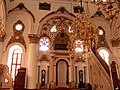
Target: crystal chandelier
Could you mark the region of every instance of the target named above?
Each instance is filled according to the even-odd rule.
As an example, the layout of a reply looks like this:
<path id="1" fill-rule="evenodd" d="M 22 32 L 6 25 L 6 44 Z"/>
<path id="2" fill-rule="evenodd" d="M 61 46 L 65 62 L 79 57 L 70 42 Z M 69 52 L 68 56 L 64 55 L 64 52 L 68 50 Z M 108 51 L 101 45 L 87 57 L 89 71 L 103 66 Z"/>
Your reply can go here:
<path id="1" fill-rule="evenodd" d="M 80 54 L 81 57 L 81 54 L 83 58 L 87 53 L 88 55 L 89 50 L 94 47 L 95 47 L 95 45 L 97 37 L 98 31 L 94 24 L 92 22 L 90 16 L 85 13 L 82 7 L 79 11 L 79 12 L 74 21 L 72 21 L 71 28 L 71 29 L 68 35 L 69 35 L 70 41 L 69 43 L 68 41 L 68 50 L 72 53 L 76 54 Z"/>

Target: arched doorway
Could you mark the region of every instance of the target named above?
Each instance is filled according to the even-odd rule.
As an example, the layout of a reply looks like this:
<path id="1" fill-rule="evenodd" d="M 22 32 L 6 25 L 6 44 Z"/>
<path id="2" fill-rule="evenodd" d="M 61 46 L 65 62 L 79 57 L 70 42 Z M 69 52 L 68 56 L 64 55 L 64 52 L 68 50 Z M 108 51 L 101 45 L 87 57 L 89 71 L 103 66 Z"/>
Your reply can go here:
<path id="1" fill-rule="evenodd" d="M 69 72 L 68 67 L 68 62 L 66 60 L 62 59 L 60 59 L 56 64 L 56 83 L 57 87 L 66 87 L 67 86 L 69 81 L 67 80 L 69 80 L 68 77 L 69 79 L 68 70 Z"/>

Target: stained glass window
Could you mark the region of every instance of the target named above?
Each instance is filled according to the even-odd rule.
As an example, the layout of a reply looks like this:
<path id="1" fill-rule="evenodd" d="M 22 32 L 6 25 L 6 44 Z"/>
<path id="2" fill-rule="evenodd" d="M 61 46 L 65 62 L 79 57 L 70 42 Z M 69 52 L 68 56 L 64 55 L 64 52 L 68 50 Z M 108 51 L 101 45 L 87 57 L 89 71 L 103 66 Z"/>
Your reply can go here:
<path id="1" fill-rule="evenodd" d="M 42 51 L 48 51 L 49 49 L 49 39 L 46 37 L 42 37 L 40 40 L 40 45 L 39 49 Z"/>
<path id="2" fill-rule="evenodd" d="M 76 40 L 75 45 L 76 48 L 75 49 L 76 52 L 82 52 L 83 50 L 83 46 L 82 41 L 78 40 Z"/>

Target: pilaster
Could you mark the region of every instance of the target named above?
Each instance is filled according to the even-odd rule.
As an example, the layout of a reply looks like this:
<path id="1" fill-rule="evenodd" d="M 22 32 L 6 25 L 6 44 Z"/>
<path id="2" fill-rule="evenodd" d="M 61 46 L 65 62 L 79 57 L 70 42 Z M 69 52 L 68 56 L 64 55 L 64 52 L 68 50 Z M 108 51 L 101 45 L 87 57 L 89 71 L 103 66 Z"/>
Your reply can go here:
<path id="1" fill-rule="evenodd" d="M 54 62 L 55 58 L 53 54 L 51 54 L 51 56 L 50 60 L 51 58 L 50 63 L 50 72 L 51 76 L 50 74 L 51 79 L 50 84 L 50 89 L 54 89 L 56 85 L 55 86 L 54 77 Z"/>

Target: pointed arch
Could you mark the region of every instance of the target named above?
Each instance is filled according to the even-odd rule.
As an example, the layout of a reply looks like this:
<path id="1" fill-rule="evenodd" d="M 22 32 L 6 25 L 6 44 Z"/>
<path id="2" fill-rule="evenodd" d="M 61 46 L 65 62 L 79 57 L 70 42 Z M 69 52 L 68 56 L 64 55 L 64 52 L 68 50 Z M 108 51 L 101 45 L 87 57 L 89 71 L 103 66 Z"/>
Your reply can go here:
<path id="1" fill-rule="evenodd" d="M 70 21 L 74 19 L 75 17 L 76 16 L 71 13 L 67 11 L 68 10 L 64 8 L 66 7 L 61 6 L 63 7 L 61 7 L 56 11 L 54 11 L 48 14 L 39 21 L 39 26 L 37 32 L 37 33 L 41 33 L 40 32 L 42 29 L 42 27 L 46 21 L 47 22 L 50 18 L 51 20 L 54 16 L 54 18 L 57 17 L 55 18 L 63 17 L 70 20 Z"/>

